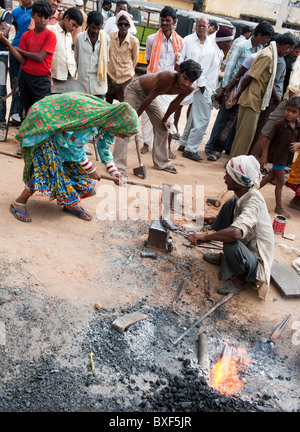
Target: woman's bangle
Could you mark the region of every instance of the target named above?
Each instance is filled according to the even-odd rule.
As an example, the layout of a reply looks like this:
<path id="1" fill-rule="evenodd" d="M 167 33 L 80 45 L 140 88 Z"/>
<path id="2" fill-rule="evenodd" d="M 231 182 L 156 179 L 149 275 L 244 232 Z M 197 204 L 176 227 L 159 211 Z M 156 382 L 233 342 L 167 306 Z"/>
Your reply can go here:
<path id="1" fill-rule="evenodd" d="M 108 172 L 111 176 L 115 176 L 116 174 L 120 174 L 119 170 L 118 169 L 113 162 L 109 162 L 107 163 L 106 164 L 106 168 Z"/>

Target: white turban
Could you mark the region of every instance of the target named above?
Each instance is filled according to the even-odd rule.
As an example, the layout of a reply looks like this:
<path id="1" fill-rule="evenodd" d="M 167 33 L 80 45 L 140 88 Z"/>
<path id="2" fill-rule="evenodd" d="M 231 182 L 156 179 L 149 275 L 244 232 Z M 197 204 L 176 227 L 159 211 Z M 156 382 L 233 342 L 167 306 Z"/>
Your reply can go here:
<path id="1" fill-rule="evenodd" d="M 230 159 L 226 165 L 226 171 L 235 182 L 243 186 L 250 187 L 254 186 L 258 188 L 260 187 L 261 176 L 260 169 L 260 164 L 254 156 L 250 155 L 242 155 Z"/>
<path id="2" fill-rule="evenodd" d="M 121 10 L 121 12 L 120 10 L 116 16 L 116 24 L 118 24 L 119 20 L 123 17 L 131 24 L 133 17 L 133 16 L 126 11 Z"/>

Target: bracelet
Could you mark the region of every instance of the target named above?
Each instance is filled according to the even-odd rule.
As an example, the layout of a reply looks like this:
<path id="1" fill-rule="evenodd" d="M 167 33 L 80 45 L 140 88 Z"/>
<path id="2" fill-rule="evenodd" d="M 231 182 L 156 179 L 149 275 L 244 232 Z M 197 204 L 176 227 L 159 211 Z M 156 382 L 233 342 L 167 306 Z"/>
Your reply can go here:
<path id="1" fill-rule="evenodd" d="M 87 160 L 82 163 L 81 164 L 81 165 L 87 172 L 89 174 L 95 171 L 96 169 L 96 168 L 90 160 Z"/>
<path id="2" fill-rule="evenodd" d="M 110 162 L 106 163 L 106 168 L 108 172 L 111 176 L 115 176 L 116 174 L 120 174 L 120 172 L 113 162 Z"/>

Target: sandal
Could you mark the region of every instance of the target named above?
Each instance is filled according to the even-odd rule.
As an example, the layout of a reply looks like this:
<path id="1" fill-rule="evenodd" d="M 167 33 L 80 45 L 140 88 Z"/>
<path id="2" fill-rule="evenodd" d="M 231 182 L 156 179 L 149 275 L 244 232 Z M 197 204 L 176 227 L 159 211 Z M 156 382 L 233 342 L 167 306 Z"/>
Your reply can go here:
<path id="1" fill-rule="evenodd" d="M 211 161 L 217 161 L 220 157 L 221 159 L 222 154 L 220 152 L 214 151 L 208 156 L 208 158 L 207 159 Z"/>
<path id="2" fill-rule="evenodd" d="M 185 150 L 185 146 L 181 145 L 180 144 L 177 150 L 183 152 Z"/>
<path id="3" fill-rule="evenodd" d="M 175 167 L 171 165 L 168 166 L 162 170 L 165 171 L 169 173 L 177 174 L 177 171 Z"/>
<path id="4" fill-rule="evenodd" d="M 76 216 L 83 220 L 87 221 L 91 221 L 92 220 L 92 216 L 87 213 L 81 206 L 80 208 L 81 210 L 70 209 L 65 206 L 63 207 L 63 211 L 69 214 L 75 215 Z M 85 214 L 88 217 L 84 217 Z"/>
<path id="5" fill-rule="evenodd" d="M 180 140 L 181 139 L 181 135 L 178 133 L 174 133 L 172 137 L 173 137 L 174 140 Z"/>
<path id="6" fill-rule="evenodd" d="M 11 204 L 10 206 L 10 210 L 11 212 L 17 220 L 27 223 L 33 222 L 32 221 L 32 219 L 25 219 L 17 215 L 19 214 L 16 213 L 19 213 L 27 217 L 29 216 L 29 214 L 27 210 L 22 210 L 15 207 Z M 14 204 L 21 205 L 25 207 L 27 205 L 18 203 L 15 201 L 14 201 Z"/>
<path id="7" fill-rule="evenodd" d="M 194 161 L 198 161 L 198 162 L 202 160 L 203 160 L 202 157 L 201 158 L 197 152 L 182 151 L 184 152 L 182 153 L 183 157 L 189 158 L 190 159 Z"/>

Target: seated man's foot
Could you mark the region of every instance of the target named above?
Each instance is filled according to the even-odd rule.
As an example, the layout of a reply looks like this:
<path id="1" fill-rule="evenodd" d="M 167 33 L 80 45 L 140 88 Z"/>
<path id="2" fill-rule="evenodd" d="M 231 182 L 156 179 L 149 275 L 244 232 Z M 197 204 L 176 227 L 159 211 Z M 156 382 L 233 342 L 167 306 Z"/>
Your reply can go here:
<path id="1" fill-rule="evenodd" d="M 221 253 L 218 254 L 214 253 L 204 253 L 203 255 L 203 259 L 208 262 L 215 265 L 221 265 L 223 254 Z"/>
<path id="2" fill-rule="evenodd" d="M 276 206 L 274 210 L 274 212 L 287 218 L 288 220 L 290 217 L 290 215 L 286 212 L 284 208 L 279 206 Z"/>
<path id="3" fill-rule="evenodd" d="M 78 205 L 72 206 L 65 206 L 63 207 L 63 211 L 69 214 L 75 215 L 75 216 L 80 218 L 81 219 L 86 221 L 90 221 L 92 220 L 92 216 L 86 212 L 83 208 Z"/>
<path id="4" fill-rule="evenodd" d="M 253 286 L 253 283 L 247 283 L 243 280 L 237 277 L 226 281 L 217 288 L 217 292 L 222 295 L 227 295 L 231 293 L 236 294 Z"/>
<path id="5" fill-rule="evenodd" d="M 144 144 L 140 151 L 143 155 L 144 154 L 148 152 L 149 150 L 149 145 L 148 144 Z"/>
<path id="6" fill-rule="evenodd" d="M 26 204 L 20 203 L 15 201 L 13 202 L 15 203 L 11 204 L 10 209 L 11 212 L 17 220 L 28 223 L 32 221 L 26 208 Z"/>

